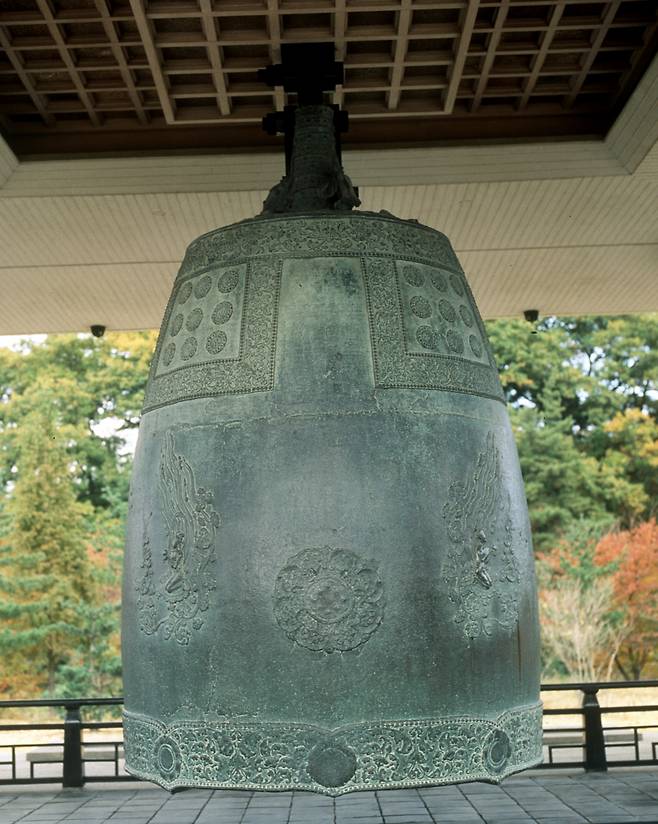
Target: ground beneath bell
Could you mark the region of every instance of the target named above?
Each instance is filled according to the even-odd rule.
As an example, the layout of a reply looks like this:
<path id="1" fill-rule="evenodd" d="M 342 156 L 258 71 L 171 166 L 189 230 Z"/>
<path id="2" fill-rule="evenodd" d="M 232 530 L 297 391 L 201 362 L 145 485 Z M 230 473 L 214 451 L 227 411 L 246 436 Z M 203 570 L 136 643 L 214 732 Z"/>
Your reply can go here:
<path id="1" fill-rule="evenodd" d="M 59 790 L 48 787 L 21 790 L 14 787 L 0 788 L 0 824 L 76 822 L 80 824 L 272 824 L 620 824 L 627 822 L 658 822 L 658 769 L 617 769 L 605 774 L 559 773 L 536 772 L 508 779 L 500 787 L 477 783 L 431 789 L 356 793 L 334 799 L 307 793 L 262 793 L 192 790 L 172 795 L 146 784 L 114 785 L 90 785 L 81 790 Z"/>

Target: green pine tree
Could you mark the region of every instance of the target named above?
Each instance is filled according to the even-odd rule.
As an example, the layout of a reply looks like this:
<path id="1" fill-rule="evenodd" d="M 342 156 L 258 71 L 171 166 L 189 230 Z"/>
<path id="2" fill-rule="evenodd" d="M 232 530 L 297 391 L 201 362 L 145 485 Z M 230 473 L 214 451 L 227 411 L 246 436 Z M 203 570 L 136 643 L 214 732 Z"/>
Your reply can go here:
<path id="1" fill-rule="evenodd" d="M 70 460 L 66 449 L 65 434 L 44 411 L 34 410 L 24 418 L 17 439 L 17 477 L 6 507 L 8 529 L 0 550 L 0 586 L 3 596 L 0 606 L 0 656 L 22 667 L 22 680 L 53 693 L 58 669 L 69 660 L 73 649 L 78 645 L 82 629 L 78 618 L 81 607 L 90 601 L 91 583 L 87 549 L 87 527 L 88 507 L 76 499 Z"/>
<path id="2" fill-rule="evenodd" d="M 129 479 L 132 463 L 130 445 L 139 417 L 156 334 L 150 333 L 112 333 L 99 340 L 87 335 L 52 335 L 41 341 L 26 341 L 18 348 L 0 350 L 0 529 L 0 694 L 31 698 L 47 689 L 56 697 L 84 694 L 94 696 L 120 693 L 120 576 Z M 52 646 L 48 661 L 41 654 L 40 637 L 47 637 Z M 40 524 L 28 523 L 28 514 L 47 509 L 48 517 L 41 513 Z M 44 611 L 47 603 L 58 603 L 58 614 Z M 50 546 L 61 546 L 59 558 L 50 558 Z M 41 442 L 39 437 L 48 427 L 53 440 Z"/>

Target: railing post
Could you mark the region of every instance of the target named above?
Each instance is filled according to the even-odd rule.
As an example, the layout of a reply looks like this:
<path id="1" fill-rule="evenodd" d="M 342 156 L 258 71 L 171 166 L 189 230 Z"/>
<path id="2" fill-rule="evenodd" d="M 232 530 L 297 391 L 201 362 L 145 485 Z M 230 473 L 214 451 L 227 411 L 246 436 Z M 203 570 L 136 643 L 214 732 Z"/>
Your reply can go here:
<path id="1" fill-rule="evenodd" d="M 585 752 L 585 770 L 590 771 L 607 771 L 607 761 L 606 757 L 601 708 L 597 698 L 598 687 L 582 687 L 583 693 L 583 700 L 582 704 L 584 720 Z"/>
<path id="2" fill-rule="evenodd" d="M 82 787 L 84 783 L 84 771 L 82 759 L 82 731 L 80 709 L 80 704 L 68 704 L 66 710 L 66 715 L 64 725 L 63 781 L 63 787 Z"/>

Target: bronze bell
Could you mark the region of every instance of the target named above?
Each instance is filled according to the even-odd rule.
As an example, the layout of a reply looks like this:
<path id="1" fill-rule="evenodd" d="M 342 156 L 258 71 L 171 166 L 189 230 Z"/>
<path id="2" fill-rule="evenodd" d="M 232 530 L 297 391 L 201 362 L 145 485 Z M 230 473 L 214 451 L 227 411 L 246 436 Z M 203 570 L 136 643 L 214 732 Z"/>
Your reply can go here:
<path id="1" fill-rule="evenodd" d="M 359 200 L 335 152 L 335 111 L 322 103 L 304 101 L 288 118 L 294 126 L 287 176 L 271 193 L 262 216 L 207 233 L 190 244 L 170 296 L 149 378 L 131 491 L 123 597 L 126 762 L 129 772 L 170 789 L 186 787 L 312 790 L 334 795 L 352 791 L 482 780 L 495 782 L 542 760 L 537 602 L 529 525 L 517 454 L 492 353 L 466 278 L 447 238 L 433 229 L 383 213 L 351 211 Z"/>

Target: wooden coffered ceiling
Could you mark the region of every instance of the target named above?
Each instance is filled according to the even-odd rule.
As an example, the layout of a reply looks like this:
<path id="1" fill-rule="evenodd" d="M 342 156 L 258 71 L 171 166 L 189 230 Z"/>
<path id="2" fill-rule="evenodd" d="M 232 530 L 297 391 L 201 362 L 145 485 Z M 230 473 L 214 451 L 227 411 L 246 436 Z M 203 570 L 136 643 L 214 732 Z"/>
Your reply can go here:
<path id="1" fill-rule="evenodd" d="M 604 136 L 631 93 L 656 50 L 658 5 L 654 0 L 316 0 L 0 0 L 0 131 L 18 157 L 115 152 L 266 147 L 274 141 L 260 132 L 260 118 L 284 103 L 282 91 L 266 89 L 257 79 L 256 70 L 279 59 L 281 43 L 333 41 L 346 69 L 345 83 L 334 96 L 350 113 L 352 121 L 348 144 L 395 145 L 469 139 L 481 141 L 513 137 Z"/>

